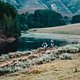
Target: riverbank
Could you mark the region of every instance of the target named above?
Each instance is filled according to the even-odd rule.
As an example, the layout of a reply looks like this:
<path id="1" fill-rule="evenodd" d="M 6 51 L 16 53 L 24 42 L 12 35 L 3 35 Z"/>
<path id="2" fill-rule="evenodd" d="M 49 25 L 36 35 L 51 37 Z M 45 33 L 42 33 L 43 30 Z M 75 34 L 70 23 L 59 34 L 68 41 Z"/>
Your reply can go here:
<path id="1" fill-rule="evenodd" d="M 28 31 L 27 32 L 27 33 L 31 33 L 33 38 L 34 35 L 34 37 L 38 36 L 38 38 L 40 34 L 41 36 L 41 37 L 45 38 L 56 39 L 61 40 L 61 39 L 66 41 L 73 42 L 79 42 L 80 40 L 80 24 L 72 24 L 68 25 L 56 27 L 44 28 L 39 28 L 31 29 Z"/>
<path id="2" fill-rule="evenodd" d="M 54 42 L 56 46 L 60 46 L 73 43 L 79 43 L 80 41 L 80 34 L 79 36 L 80 32 L 80 24 L 72 24 L 70 25 L 62 26 L 47 28 L 39 28 L 31 29 L 26 32 L 22 32 L 21 39 L 21 43 L 19 48 L 20 52 L 22 50 L 27 50 L 36 49 L 40 47 L 41 47 L 41 46 L 45 41 L 48 45 L 49 47 L 50 45 L 50 41 L 53 40 L 54 40 Z"/>
<path id="3" fill-rule="evenodd" d="M 76 35 L 68 34 L 64 34 L 50 33 L 41 33 L 29 32 L 28 34 L 24 33 L 23 32 L 21 37 L 29 38 L 36 39 L 50 39 L 57 40 L 61 40 L 69 42 L 79 42 L 80 40 L 80 35 Z"/>
<path id="4" fill-rule="evenodd" d="M 12 37 L 8 37 L 3 34 L 0 34 L 0 55 L 3 54 L 8 54 L 6 53 L 17 51 L 19 43 L 18 45 L 18 41 L 19 42 L 18 38 Z"/>

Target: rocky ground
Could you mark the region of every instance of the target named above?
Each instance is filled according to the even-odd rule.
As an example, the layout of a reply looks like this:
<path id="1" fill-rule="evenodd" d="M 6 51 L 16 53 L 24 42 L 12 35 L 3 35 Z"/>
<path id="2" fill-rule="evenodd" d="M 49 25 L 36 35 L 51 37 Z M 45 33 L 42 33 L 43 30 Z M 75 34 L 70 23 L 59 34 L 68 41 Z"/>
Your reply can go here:
<path id="1" fill-rule="evenodd" d="M 79 77 L 80 73 L 80 44 L 70 44 L 72 45 L 68 45 L 56 48 L 51 48 L 43 49 L 45 48 L 40 48 L 36 50 L 30 51 L 21 52 L 9 53 L 10 54 L 0 56 L 0 76 L 1 74 L 0 80 L 23 80 L 21 79 L 26 80 L 80 80 L 80 75 Z"/>

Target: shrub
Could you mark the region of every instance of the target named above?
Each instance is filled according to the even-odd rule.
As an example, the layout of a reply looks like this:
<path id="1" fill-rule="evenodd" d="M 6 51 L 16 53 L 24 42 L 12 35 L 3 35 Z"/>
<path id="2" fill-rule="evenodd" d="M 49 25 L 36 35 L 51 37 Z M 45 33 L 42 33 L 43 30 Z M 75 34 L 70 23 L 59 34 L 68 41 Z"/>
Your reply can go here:
<path id="1" fill-rule="evenodd" d="M 66 45 L 66 46 L 58 48 L 58 52 L 60 53 L 65 52 L 74 53 L 79 52 L 80 48 L 79 50 L 80 44 L 79 46 L 77 45 Z"/>
<path id="2" fill-rule="evenodd" d="M 23 70 L 23 68 L 18 66 L 19 67 L 15 67 L 15 71 L 19 71 Z"/>
<path id="3" fill-rule="evenodd" d="M 8 59 L 9 59 L 9 55 L 7 54 L 5 55 L 0 56 L 0 61 L 4 61 Z"/>
<path id="4" fill-rule="evenodd" d="M 66 59 L 72 59 L 72 55 L 68 53 L 64 53 L 60 55 L 59 58 L 63 60 Z"/>

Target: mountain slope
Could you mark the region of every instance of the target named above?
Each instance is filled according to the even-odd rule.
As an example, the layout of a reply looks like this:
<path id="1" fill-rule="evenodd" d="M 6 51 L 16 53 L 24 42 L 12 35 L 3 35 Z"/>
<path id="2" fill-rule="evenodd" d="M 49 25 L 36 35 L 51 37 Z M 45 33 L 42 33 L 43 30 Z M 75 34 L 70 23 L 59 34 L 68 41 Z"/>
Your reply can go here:
<path id="1" fill-rule="evenodd" d="M 57 9 L 56 11 L 64 15 L 72 15 L 72 12 L 64 5 L 66 4 L 62 4 L 64 3 L 60 0 L 48 0 L 46 4 L 47 4 L 49 8 L 53 9 L 52 5 L 54 5 L 58 8 Z M 45 0 L 45 1 L 46 1 L 47 0 Z"/>
<path id="2" fill-rule="evenodd" d="M 62 2 L 73 12 L 71 13 L 79 12 L 80 10 L 80 0 L 62 0 Z"/>
<path id="3" fill-rule="evenodd" d="M 52 9 L 59 12 L 60 13 L 66 15 L 71 15 L 76 13 L 76 14 L 80 12 L 80 7 L 79 3 L 80 5 L 80 0 L 3 0 L 1 1 L 8 2 L 13 5 L 18 9 L 19 13 L 29 12 L 28 11 L 30 12 L 33 11 L 37 9 Z"/>

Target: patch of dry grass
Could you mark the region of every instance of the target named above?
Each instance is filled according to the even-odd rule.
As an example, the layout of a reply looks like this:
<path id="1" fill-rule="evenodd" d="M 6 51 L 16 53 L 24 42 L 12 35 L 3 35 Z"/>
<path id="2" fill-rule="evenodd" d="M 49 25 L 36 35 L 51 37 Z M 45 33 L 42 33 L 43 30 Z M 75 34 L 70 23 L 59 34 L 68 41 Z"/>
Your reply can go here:
<path id="1" fill-rule="evenodd" d="M 41 28 L 31 29 L 27 32 L 31 32 L 44 33 L 53 33 L 57 34 L 55 33 L 60 34 L 69 34 L 80 35 L 80 24 L 73 24 L 69 25 L 61 26 L 55 27 L 45 28 Z"/>
<path id="2" fill-rule="evenodd" d="M 73 55 L 75 56 L 73 60 L 56 60 L 50 63 L 48 63 L 36 66 L 32 67 L 33 68 L 29 70 L 29 73 L 21 73 L 23 74 L 20 73 L 19 75 L 15 76 L 9 76 L 5 77 L 7 76 L 1 77 L 0 76 L 0 80 L 80 80 L 80 53 L 76 54 Z M 77 71 L 75 73 L 75 69 L 76 67 Z"/>

